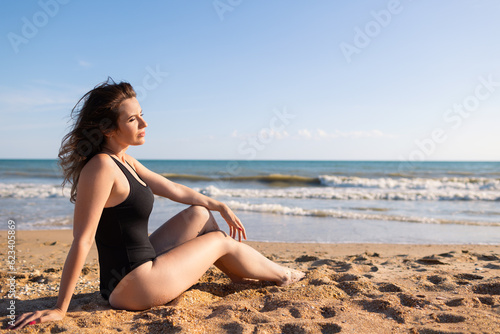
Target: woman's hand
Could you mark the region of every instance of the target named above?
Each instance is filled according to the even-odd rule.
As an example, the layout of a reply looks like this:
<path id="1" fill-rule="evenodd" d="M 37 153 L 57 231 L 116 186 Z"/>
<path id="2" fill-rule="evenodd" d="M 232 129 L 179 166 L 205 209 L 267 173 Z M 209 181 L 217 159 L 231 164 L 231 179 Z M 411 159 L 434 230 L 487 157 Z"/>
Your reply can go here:
<path id="1" fill-rule="evenodd" d="M 222 216 L 229 226 L 230 232 L 230 236 L 235 239 L 238 233 L 238 239 L 241 243 L 242 237 L 245 241 L 247 238 L 245 229 L 243 225 L 240 220 L 234 213 L 226 204 L 220 203 L 220 209 L 218 210 Z"/>
<path id="2" fill-rule="evenodd" d="M 13 326 L 9 326 L 8 329 L 14 330 L 15 329 L 20 329 L 28 325 L 38 324 L 50 321 L 55 321 L 64 319 L 65 313 L 61 309 L 55 308 L 51 309 L 22 314 L 19 318 L 18 318 Z"/>

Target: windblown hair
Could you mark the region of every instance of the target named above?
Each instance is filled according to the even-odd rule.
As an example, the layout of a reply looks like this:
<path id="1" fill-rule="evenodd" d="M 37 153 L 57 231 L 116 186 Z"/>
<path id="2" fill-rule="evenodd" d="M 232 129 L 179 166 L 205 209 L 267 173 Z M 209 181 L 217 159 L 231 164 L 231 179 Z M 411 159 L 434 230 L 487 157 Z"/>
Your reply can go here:
<path id="1" fill-rule="evenodd" d="M 107 139 L 106 135 L 111 133 L 118 128 L 119 107 L 125 99 L 136 97 L 136 93 L 130 84 L 126 82 L 115 83 L 110 77 L 108 80 L 100 84 L 95 87 L 81 98 L 72 110 L 70 118 L 74 121 L 71 130 L 62 140 L 58 155 L 59 159 L 59 165 L 62 170 L 64 178 L 62 185 L 63 187 L 68 183 L 72 184 L 70 201 L 74 203 L 76 200 L 77 185 L 81 171 L 87 162 L 94 156 L 102 151 Z"/>

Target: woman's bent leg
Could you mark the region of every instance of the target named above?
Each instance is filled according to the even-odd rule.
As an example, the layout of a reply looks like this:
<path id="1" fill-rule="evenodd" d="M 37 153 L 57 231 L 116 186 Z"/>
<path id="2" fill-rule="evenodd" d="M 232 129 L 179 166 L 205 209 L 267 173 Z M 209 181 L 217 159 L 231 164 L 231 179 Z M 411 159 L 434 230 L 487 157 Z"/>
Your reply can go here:
<path id="1" fill-rule="evenodd" d="M 179 245 L 195 238 L 208 232 L 220 230 L 213 216 L 209 210 L 201 206 L 190 206 L 173 217 L 166 222 L 151 234 L 149 238 L 151 243 L 155 249 L 157 256 Z"/>
<path id="2" fill-rule="evenodd" d="M 158 256 L 173 248 L 186 242 L 209 232 L 220 231 L 218 224 L 210 211 L 204 207 L 200 206 L 191 206 L 176 215 L 166 222 L 150 235 L 150 240 Z M 213 264 L 228 276 L 233 282 L 240 282 L 244 279 L 233 273 L 224 265 L 222 260 L 218 260 Z"/>
<path id="3" fill-rule="evenodd" d="M 273 281 L 280 285 L 290 283 L 294 280 L 293 270 L 281 266 L 269 260 L 249 246 L 234 240 L 222 231 L 208 233 L 184 243 L 159 256 L 152 262 L 147 263 L 137 268 L 126 276 L 118 285 L 112 293 L 109 300 L 113 307 L 132 310 L 140 310 L 167 303 L 178 296 L 198 281 L 214 262 L 223 257 L 226 268 L 238 276 L 262 280 Z"/>

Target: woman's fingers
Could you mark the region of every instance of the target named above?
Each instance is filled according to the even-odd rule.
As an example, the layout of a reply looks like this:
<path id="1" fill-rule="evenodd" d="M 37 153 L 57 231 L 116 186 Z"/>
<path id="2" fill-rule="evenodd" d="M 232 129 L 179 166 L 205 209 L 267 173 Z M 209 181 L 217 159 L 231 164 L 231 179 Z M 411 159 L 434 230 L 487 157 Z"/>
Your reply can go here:
<path id="1" fill-rule="evenodd" d="M 243 240 L 242 239 L 242 237 L 245 241 L 247 239 L 246 234 L 246 233 L 245 229 L 243 225 L 239 219 L 239 218 L 235 216 L 235 220 L 237 224 L 238 231 L 239 237 L 239 241 Z"/>
<path id="2" fill-rule="evenodd" d="M 14 325 L 9 326 L 8 329 L 19 329 L 24 327 L 27 325 L 32 325 L 37 323 L 37 312 L 32 312 L 34 313 L 26 313 L 20 316 L 17 320 Z"/>
<path id="3" fill-rule="evenodd" d="M 50 310 L 38 311 L 30 313 L 26 313 L 19 317 L 14 325 L 15 326 L 9 326 L 8 329 L 19 329 L 24 327 L 28 325 L 32 325 L 42 323 L 47 321 L 60 320 L 64 317 L 64 315 L 61 310 L 55 309 Z"/>
<path id="4" fill-rule="evenodd" d="M 229 226 L 230 230 L 230 234 L 231 238 L 235 238 L 235 228 L 233 226 Z"/>
<path id="5" fill-rule="evenodd" d="M 242 226 L 242 235 L 244 240 L 246 240 L 247 239 L 246 232 L 245 228 Z"/>
<path id="6" fill-rule="evenodd" d="M 247 239 L 246 234 L 245 228 L 241 222 L 238 217 L 235 217 L 238 224 L 239 233 L 240 237 L 240 242 L 242 236 L 245 241 Z"/>
<path id="7" fill-rule="evenodd" d="M 239 219 L 231 210 L 231 209 L 226 206 L 225 205 L 225 209 L 221 210 L 221 214 L 228 224 L 229 225 L 230 235 L 235 241 L 238 234 L 238 239 L 241 243 L 242 239 L 246 240 L 247 238 L 245 229 L 243 225 Z"/>
<path id="8" fill-rule="evenodd" d="M 237 217 L 235 217 L 234 224 L 231 228 L 234 232 L 232 236 L 235 240 L 236 238 L 236 234 L 238 234 L 238 241 L 242 242 L 242 236 L 246 241 L 246 235 L 245 230 L 243 226 Z"/>

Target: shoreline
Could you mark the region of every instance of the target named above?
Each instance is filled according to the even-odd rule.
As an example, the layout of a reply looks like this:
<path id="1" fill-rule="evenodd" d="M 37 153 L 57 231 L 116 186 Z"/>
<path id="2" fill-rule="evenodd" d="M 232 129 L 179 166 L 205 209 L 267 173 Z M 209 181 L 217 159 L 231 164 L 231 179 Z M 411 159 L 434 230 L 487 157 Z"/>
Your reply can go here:
<path id="1" fill-rule="evenodd" d="M 452 248 L 456 250 L 460 247 L 472 247 L 475 249 L 481 249 L 485 248 L 487 250 L 494 249 L 500 253 L 500 244 L 494 243 L 449 243 L 445 244 L 439 243 L 397 243 L 375 242 L 290 242 L 278 241 L 242 241 L 255 248 L 269 249 L 276 247 L 282 248 L 283 247 L 292 246 L 298 249 L 318 251 L 319 247 L 322 251 L 328 250 L 328 253 L 336 254 L 342 256 L 363 249 L 370 249 L 373 251 L 389 251 L 389 256 L 393 256 L 400 251 L 405 251 L 410 255 L 417 256 L 422 255 L 422 248 L 431 248 L 434 252 L 437 250 L 444 250 Z M 27 245 L 40 242 L 40 246 L 48 246 L 43 243 L 51 244 L 55 242 L 60 246 L 68 246 L 68 251 L 72 241 L 72 229 L 47 229 L 43 230 L 16 230 L 16 246 L 24 247 L 23 242 Z M 0 230 L 0 247 L 6 243 L 8 230 Z M 87 260 L 91 257 L 97 259 L 97 249 L 94 241 Z M 45 254 L 48 248 L 43 247 L 38 249 L 38 254 Z"/>
<path id="2" fill-rule="evenodd" d="M 144 311 L 132 312 L 111 309 L 98 293 L 98 267 L 96 246 L 92 246 L 66 317 L 62 321 L 35 325 L 17 332 L 26 333 L 60 332 L 99 333 L 138 332 L 159 333 L 165 332 L 258 333 L 372 333 L 375 327 L 379 333 L 439 333 L 500 332 L 500 245 L 457 244 L 453 245 L 434 244 L 326 243 L 251 242 L 245 242 L 277 263 L 307 272 L 305 279 L 288 287 L 278 287 L 270 283 L 234 284 L 213 266 L 194 286 L 170 303 Z M 55 305 L 62 268 L 72 240 L 72 230 L 16 230 L 16 315 Z M 5 310 L 9 304 L 7 285 L 9 276 L 5 267 L 1 270 L 2 290 L 1 308 Z M 7 231 L 0 231 L 0 254 L 7 259 Z M 2 324 L 0 332 L 4 332 L 8 320 L 6 310 L 0 313 Z"/>
<path id="3" fill-rule="evenodd" d="M 417 247 L 432 246 L 494 246 L 500 246 L 500 242 L 433 242 L 387 242 L 381 241 L 367 242 L 363 241 L 359 242 L 353 241 L 344 241 L 342 240 L 329 242 L 321 241 L 280 241 L 258 240 L 243 241 L 250 244 L 293 244 L 316 245 L 338 245 L 370 245 L 377 246 L 375 245 L 413 246 Z M 71 233 L 73 228 L 55 228 L 53 229 L 35 229 L 31 230 L 17 229 L 16 233 L 19 237 L 19 234 L 28 236 L 29 242 L 33 238 L 32 234 L 40 238 L 44 238 L 48 239 L 55 238 L 70 244 L 72 239 Z M 8 229 L 0 229 L 0 243 L 5 240 Z"/>

